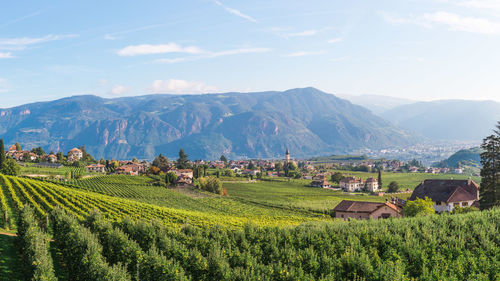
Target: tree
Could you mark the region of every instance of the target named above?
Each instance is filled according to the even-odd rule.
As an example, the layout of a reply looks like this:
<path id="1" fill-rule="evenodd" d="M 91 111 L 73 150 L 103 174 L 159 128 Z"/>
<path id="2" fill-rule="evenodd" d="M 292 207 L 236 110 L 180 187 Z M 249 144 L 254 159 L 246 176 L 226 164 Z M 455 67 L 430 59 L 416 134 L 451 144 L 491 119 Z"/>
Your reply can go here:
<path id="1" fill-rule="evenodd" d="M 381 169 L 378 169 L 378 182 L 379 188 L 382 188 L 383 186 L 382 178 L 382 174 Z"/>
<path id="2" fill-rule="evenodd" d="M 220 161 L 224 161 L 222 162 L 227 163 L 228 161 L 228 159 L 224 156 L 226 155 L 221 155 L 220 160 Z"/>
<path id="3" fill-rule="evenodd" d="M 62 161 L 64 160 L 64 156 L 63 152 L 58 152 L 56 155 L 58 161 Z"/>
<path id="4" fill-rule="evenodd" d="M 10 175 L 15 176 L 19 175 L 20 169 L 20 167 L 15 160 L 11 158 L 7 158 L 4 162 L 1 169 L 1 173 L 2 173 L 6 175 Z"/>
<path id="5" fill-rule="evenodd" d="M 388 187 L 388 191 L 389 193 L 393 193 L 398 192 L 400 188 L 399 184 L 395 181 L 394 181 L 390 182 L 390 183 Z"/>
<path id="6" fill-rule="evenodd" d="M 434 206 L 433 208 L 434 203 L 433 202 L 430 198 L 426 197 L 424 198 L 426 199 L 418 198 L 413 201 L 408 201 L 403 209 L 403 213 L 404 215 L 409 217 L 422 216 L 431 215 L 435 213 Z"/>
<path id="7" fill-rule="evenodd" d="M 139 163 L 138 159 L 135 157 L 133 157 L 132 162 L 135 163 Z"/>
<path id="8" fill-rule="evenodd" d="M 0 169 L 2 169 L 6 159 L 5 150 L 3 139 L 0 139 Z"/>
<path id="9" fill-rule="evenodd" d="M 167 157 L 163 156 L 161 153 L 153 160 L 152 165 L 158 168 L 163 171 L 167 171 L 169 165 L 169 161 Z"/>
<path id="10" fill-rule="evenodd" d="M 179 151 L 179 158 L 178 158 L 176 167 L 179 169 L 185 169 L 189 168 L 188 157 L 188 156 L 184 151 L 182 148 Z"/>
<path id="11" fill-rule="evenodd" d="M 500 169 L 500 122 L 498 122 L 496 126 L 497 130 L 494 130 L 495 133 L 485 138 L 481 146 L 484 152 L 480 153 L 482 168 L 480 173 L 482 178 L 479 193 L 479 205 L 482 210 L 491 208 L 500 205 L 500 175 L 499 177 Z"/>
<path id="12" fill-rule="evenodd" d="M 207 169 L 210 167 L 206 164 L 205 164 L 201 166 L 203 167 L 203 176 L 206 177 L 207 175 Z"/>
<path id="13" fill-rule="evenodd" d="M 252 161 L 250 161 L 247 167 L 247 169 L 252 170 L 256 167 L 255 166 Z"/>
<path id="14" fill-rule="evenodd" d="M 171 172 L 166 173 L 165 177 L 165 181 L 168 186 L 176 185 L 175 184 L 176 182 L 178 177 L 177 176 L 175 173 L 170 171 Z"/>
<path id="15" fill-rule="evenodd" d="M 22 150 L 21 145 L 17 142 L 15 143 L 16 151 L 21 151 Z"/>
<path id="16" fill-rule="evenodd" d="M 275 164 L 275 170 L 279 173 L 283 168 L 283 166 L 281 162 L 279 162 Z"/>
<path id="17" fill-rule="evenodd" d="M 41 147 L 36 147 L 38 148 L 34 148 L 30 151 L 32 152 L 38 155 L 38 156 L 42 156 L 46 154 L 43 148 Z"/>
<path id="18" fill-rule="evenodd" d="M 221 195 L 223 195 L 224 190 L 223 190 L 221 181 L 217 178 L 213 177 L 202 177 L 204 178 L 200 178 L 200 189 L 215 193 Z"/>
<path id="19" fill-rule="evenodd" d="M 339 184 L 342 179 L 344 179 L 344 175 L 343 174 L 339 172 L 335 172 L 331 177 L 331 181 L 334 183 Z"/>

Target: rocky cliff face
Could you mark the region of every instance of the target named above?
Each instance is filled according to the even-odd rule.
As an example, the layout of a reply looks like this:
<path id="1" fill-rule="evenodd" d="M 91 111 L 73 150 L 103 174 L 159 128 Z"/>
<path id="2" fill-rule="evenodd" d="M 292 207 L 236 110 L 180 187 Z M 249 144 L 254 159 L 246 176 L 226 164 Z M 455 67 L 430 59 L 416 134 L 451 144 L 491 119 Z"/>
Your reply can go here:
<path id="1" fill-rule="evenodd" d="M 105 99 L 94 96 L 77 96 L 49 102 L 29 104 L 13 108 L 0 110 L 0 135 L 7 144 L 18 142 L 27 147 L 43 146 L 47 151 L 67 151 L 75 146 L 85 145 L 88 151 L 96 157 L 123 159 L 134 157 L 149 159 L 160 153 L 175 157 L 180 147 L 184 148 L 192 159 L 213 159 L 225 154 L 233 158 L 248 157 L 259 157 L 264 158 L 281 157 L 286 146 L 298 157 L 344 152 L 354 148 L 367 147 L 376 148 L 407 144 L 415 140 L 412 136 L 374 115 L 364 108 L 313 88 L 302 88 L 282 92 L 232 93 L 201 95 L 155 95 L 110 99 Z"/>

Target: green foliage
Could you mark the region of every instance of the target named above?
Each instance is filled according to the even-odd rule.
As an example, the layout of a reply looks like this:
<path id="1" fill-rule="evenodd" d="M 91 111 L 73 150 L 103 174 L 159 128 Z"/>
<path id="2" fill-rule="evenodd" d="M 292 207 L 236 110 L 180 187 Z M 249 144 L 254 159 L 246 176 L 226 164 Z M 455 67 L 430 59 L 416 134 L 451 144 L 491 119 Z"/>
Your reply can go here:
<path id="1" fill-rule="evenodd" d="M 176 182 L 178 177 L 177 176 L 174 172 L 168 172 L 165 176 L 165 181 L 168 187 L 169 186 L 175 185 Z"/>
<path id="2" fill-rule="evenodd" d="M 46 154 L 43 148 L 41 147 L 38 147 L 34 148 L 30 151 L 32 152 L 38 155 L 38 156 L 42 156 Z"/>
<path id="3" fill-rule="evenodd" d="M 487 212 L 449 216 L 436 216 L 372 221 L 374 220 L 312 224 L 307 224 L 292 228 L 247 226 L 234 230 L 222 227 L 201 228 L 186 226 L 179 230 L 171 229 L 155 222 L 149 223 L 133 220 L 118 224 L 133 241 L 147 240 L 140 246 L 144 250 L 150 249 L 171 258 L 171 268 L 181 267 L 187 277 L 193 280 L 497 280 L 500 276 L 498 269 L 499 245 L 497 230 L 500 225 L 500 208 Z"/>
<path id="4" fill-rule="evenodd" d="M 217 178 L 213 177 L 203 177 L 202 179 L 201 177 L 199 181 L 200 185 L 200 189 L 214 193 L 221 195 L 223 194 L 223 190 L 221 181 Z"/>
<path id="5" fill-rule="evenodd" d="M 179 151 L 179 158 L 177 159 L 176 166 L 179 169 L 185 169 L 189 168 L 189 163 L 188 156 L 184 151 L 182 148 Z"/>
<path id="6" fill-rule="evenodd" d="M 226 163 L 228 162 L 228 160 L 225 155 L 221 155 L 220 160 L 220 161 L 224 161 L 222 162 Z"/>
<path id="7" fill-rule="evenodd" d="M 475 212 L 479 211 L 479 209 L 475 207 L 472 207 L 468 206 L 466 207 L 454 207 L 452 213 L 453 214 L 462 214 L 466 213 Z"/>
<path id="8" fill-rule="evenodd" d="M 340 172 L 335 172 L 331 175 L 331 179 L 332 183 L 334 183 L 339 184 L 341 180 L 345 178 L 343 174 Z"/>
<path id="9" fill-rule="evenodd" d="M 53 263 L 49 250 L 49 237 L 39 227 L 32 209 L 28 205 L 22 209 L 18 223 L 18 235 L 20 243 L 20 253 L 22 254 L 23 268 L 23 272 L 27 280 L 50 281 L 57 280 L 54 272 Z"/>
<path id="10" fill-rule="evenodd" d="M 400 187 L 398 183 L 399 182 L 393 181 L 389 183 L 388 190 L 389 193 L 395 193 L 399 191 Z"/>
<path id="11" fill-rule="evenodd" d="M 433 202 L 430 198 L 426 197 L 425 199 L 419 198 L 413 201 L 408 201 L 403 209 L 403 211 L 404 215 L 409 217 L 424 216 L 431 215 L 435 213 L 434 206 L 433 208 L 434 203 Z"/>
<path id="12" fill-rule="evenodd" d="M 168 168 L 169 162 L 168 158 L 162 155 L 163 154 L 158 154 L 160 155 L 158 156 L 153 160 L 152 165 L 152 166 L 156 167 L 162 171 L 166 171 Z"/>
<path id="13" fill-rule="evenodd" d="M 55 243 L 67 265 L 71 280 L 79 280 L 83 281 L 94 280 L 98 281 L 111 280 L 131 280 L 131 278 L 124 268 L 120 265 L 110 266 L 106 261 L 102 254 L 103 248 L 96 235 L 91 233 L 89 229 L 84 227 L 79 224 L 76 218 L 59 209 L 55 209 L 52 215 L 54 239 Z"/>
<path id="14" fill-rule="evenodd" d="M 482 181 L 481 183 L 479 197 L 480 209 L 487 209 L 496 206 L 500 206 L 500 155 L 500 122 L 498 122 L 497 129 L 494 134 L 489 136 L 483 140 L 481 147 L 484 152 L 480 154 L 482 167 L 481 172 Z"/>

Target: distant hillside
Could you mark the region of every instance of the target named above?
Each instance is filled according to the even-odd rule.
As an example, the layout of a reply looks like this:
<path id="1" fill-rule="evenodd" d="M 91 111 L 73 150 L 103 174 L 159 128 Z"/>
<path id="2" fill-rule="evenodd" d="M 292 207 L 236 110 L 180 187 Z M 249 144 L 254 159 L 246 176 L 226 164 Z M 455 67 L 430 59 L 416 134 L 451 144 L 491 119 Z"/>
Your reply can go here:
<path id="1" fill-rule="evenodd" d="M 332 155 L 330 156 L 326 156 L 314 157 L 307 160 L 312 161 L 323 162 L 334 161 L 356 161 L 369 160 L 368 156 L 364 155 Z"/>
<path id="2" fill-rule="evenodd" d="M 463 149 L 458 151 L 452 155 L 447 159 L 441 162 L 440 165 L 446 167 L 454 168 L 458 167 L 460 162 L 460 166 L 464 166 L 479 167 L 481 166 L 480 161 L 481 160 L 480 155 L 482 152 L 481 148 L 477 147 L 475 148 L 467 149 Z"/>
<path id="3" fill-rule="evenodd" d="M 389 110 L 402 105 L 411 104 L 417 102 L 413 100 L 393 97 L 380 95 L 337 95 L 340 97 L 348 100 L 354 104 L 360 105 L 370 110 L 374 113 L 379 115 Z"/>
<path id="4" fill-rule="evenodd" d="M 25 147 L 43 146 L 46 151 L 66 151 L 76 146 L 85 145 L 88 151 L 96 157 L 122 159 L 134 157 L 149 159 L 160 153 L 176 158 L 179 148 L 183 147 L 192 159 L 214 159 L 223 154 L 233 158 L 251 157 L 266 158 L 282 157 L 287 145 L 293 157 L 304 157 L 317 155 L 338 154 L 360 147 L 380 148 L 398 145 L 406 145 L 415 141 L 413 136 L 371 113 L 367 109 L 313 88 L 303 88 L 279 92 L 233 93 L 194 95 L 154 95 L 108 99 L 92 96 L 76 96 L 48 102 L 36 103 L 0 110 L 0 135 L 8 145 L 18 141 Z"/>
<path id="5" fill-rule="evenodd" d="M 496 123 L 500 118 L 500 103 L 492 101 L 442 100 L 444 101 L 422 102 L 400 106 L 383 113 L 381 116 L 386 119 L 403 128 L 413 131 L 433 140 L 481 141 L 485 137 L 491 134 Z"/>

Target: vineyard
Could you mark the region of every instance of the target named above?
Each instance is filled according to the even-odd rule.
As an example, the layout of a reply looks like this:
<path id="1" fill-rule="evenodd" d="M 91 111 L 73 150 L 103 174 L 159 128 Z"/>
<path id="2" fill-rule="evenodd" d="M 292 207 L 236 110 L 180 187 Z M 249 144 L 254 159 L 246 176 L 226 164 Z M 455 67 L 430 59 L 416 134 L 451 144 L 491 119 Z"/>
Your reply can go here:
<path id="1" fill-rule="evenodd" d="M 305 224 L 297 227 L 263 227 L 247 225 L 239 230 L 220 227 L 201 228 L 192 226 L 185 226 L 180 229 L 166 226 L 162 222 L 127 218 L 121 221 L 113 223 L 98 212 L 92 211 L 84 218 L 78 218 L 57 207 L 50 214 L 51 227 L 46 231 L 37 226 L 35 210 L 27 206 L 19 212 L 19 236 L 21 240 L 23 273 L 28 280 L 496 280 L 500 278 L 499 262 L 500 258 L 498 232 L 500 225 L 500 209 L 461 215 L 446 215 L 406 219 Z M 50 251 L 48 233 L 53 233 L 53 245 L 54 251 Z"/>
<path id="2" fill-rule="evenodd" d="M 147 220 L 157 219 L 170 226 L 177 227 L 186 224 L 202 226 L 219 225 L 224 225 L 232 227 L 241 226 L 247 223 L 254 223 L 260 225 L 296 225 L 307 221 L 332 220 L 329 217 L 311 213 L 301 212 L 295 212 L 274 208 L 260 207 L 253 205 L 242 204 L 235 201 L 219 197 L 214 198 L 194 199 L 188 196 L 163 188 L 155 191 L 162 194 L 162 198 L 168 198 L 169 208 L 128 199 L 110 196 L 63 186 L 50 182 L 45 182 L 37 180 L 0 175 L 0 199 L 3 217 L 0 223 L 0 227 L 7 228 L 15 226 L 15 220 L 17 216 L 17 211 L 27 204 L 33 206 L 36 216 L 42 221 L 46 220 L 49 212 L 57 206 L 81 219 L 94 209 L 101 211 L 105 217 L 113 221 L 119 221 L 125 217 L 140 218 Z M 184 205 L 193 207 L 191 209 L 175 208 L 175 205 Z"/>

